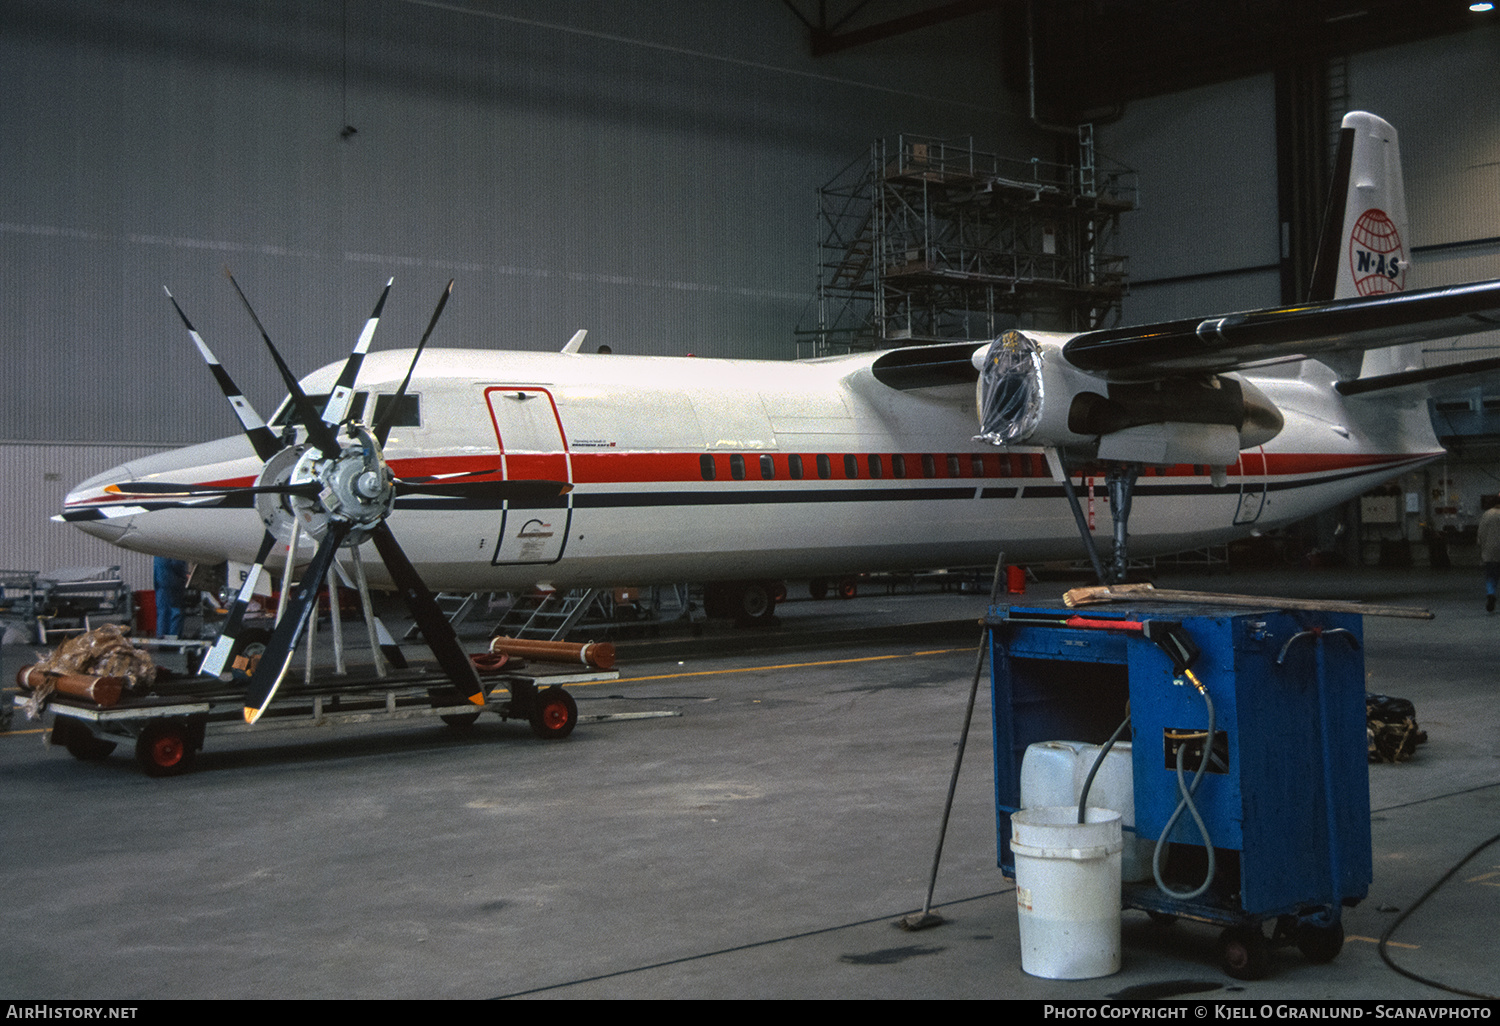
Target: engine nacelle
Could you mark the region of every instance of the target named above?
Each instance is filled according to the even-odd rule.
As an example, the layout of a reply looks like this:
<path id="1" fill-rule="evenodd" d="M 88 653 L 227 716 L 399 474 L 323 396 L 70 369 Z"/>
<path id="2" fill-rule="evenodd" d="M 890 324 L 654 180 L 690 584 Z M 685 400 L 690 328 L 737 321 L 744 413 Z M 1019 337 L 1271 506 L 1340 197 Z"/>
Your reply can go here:
<path id="1" fill-rule="evenodd" d="M 977 397 L 981 432 L 975 439 L 1002 446 L 1029 445 L 1088 451 L 1093 457 L 1147 463 L 1201 463 L 1223 467 L 1236 461 L 1239 450 L 1264 445 L 1279 433 L 1285 420 L 1270 399 L 1253 384 L 1231 374 L 1168 378 L 1144 383 L 1111 383 L 1073 367 L 1063 356 L 1062 347 L 1069 337 L 1008 331 L 974 358 L 980 372 Z"/>

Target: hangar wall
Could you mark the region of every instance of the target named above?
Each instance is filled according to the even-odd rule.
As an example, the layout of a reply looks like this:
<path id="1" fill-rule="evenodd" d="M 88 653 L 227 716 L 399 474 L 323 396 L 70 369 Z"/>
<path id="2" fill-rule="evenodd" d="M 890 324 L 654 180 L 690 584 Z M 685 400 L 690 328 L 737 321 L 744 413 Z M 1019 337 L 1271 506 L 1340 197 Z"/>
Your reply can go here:
<path id="1" fill-rule="evenodd" d="M 64 486 L 116 462 L 112 446 L 186 444 L 238 430 L 160 289 L 168 285 L 256 406 L 267 415 L 285 392 L 220 268 L 230 265 L 293 366 L 302 373 L 346 355 L 387 277 L 397 278 L 376 347 L 413 345 L 449 277 L 458 281 L 433 345 L 557 349 L 581 326 L 618 352 L 790 358 L 794 326 L 815 289 L 817 189 L 883 134 L 963 135 L 996 152 L 1046 153 L 1048 144 L 1015 113 L 991 59 L 999 19 L 984 14 L 814 61 L 802 26 L 779 0 L 705 6 L 692 0 L 519 0 L 428 4 L 399 0 L 170 0 L 146 5 L 82 0 L 11 0 L 0 7 L 0 64 L 7 68 L 8 102 L 0 106 L 0 266 L 9 298 L 0 308 L 7 367 L 0 379 L 0 483 L 7 495 L 50 496 L 61 472 Z M 75 540 L 98 548 L 90 563 L 118 563 L 121 552 L 45 522 L 6 540 L 0 564 L 43 567 L 79 561 Z"/>
<path id="2" fill-rule="evenodd" d="M 1140 207 L 1122 220 L 1123 250 L 1129 254 L 1132 291 L 1124 303 L 1124 322 L 1133 323 L 1278 304 L 1280 245 L 1277 198 L 1274 79 L 1268 74 L 1129 104 L 1121 120 L 1096 128 L 1101 150 L 1140 172 Z M 1477 30 L 1351 56 L 1348 61 L 1348 109 L 1366 109 L 1389 120 L 1400 131 L 1414 258 L 1410 288 L 1500 276 L 1500 24 Z"/>

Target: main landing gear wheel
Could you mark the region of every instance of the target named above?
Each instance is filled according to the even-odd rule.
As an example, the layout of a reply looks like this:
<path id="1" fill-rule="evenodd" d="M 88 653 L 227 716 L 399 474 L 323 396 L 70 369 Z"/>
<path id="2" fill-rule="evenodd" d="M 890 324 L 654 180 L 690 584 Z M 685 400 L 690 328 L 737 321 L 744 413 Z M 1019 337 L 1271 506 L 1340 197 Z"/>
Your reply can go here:
<path id="1" fill-rule="evenodd" d="M 1270 968 L 1270 945 L 1259 924 L 1228 927 L 1221 933 L 1218 944 L 1222 968 L 1230 977 L 1241 980 L 1256 980 L 1266 977 Z"/>
<path id="2" fill-rule="evenodd" d="M 553 686 L 544 689 L 537 694 L 529 719 L 532 730 L 538 738 L 545 740 L 558 740 L 569 737 L 577 723 L 577 706 L 572 696 L 559 686 Z"/>
<path id="3" fill-rule="evenodd" d="M 195 732 L 185 723 L 173 722 L 155 722 L 146 727 L 137 739 L 134 753 L 147 775 L 155 777 L 175 776 L 186 772 L 194 763 L 199 741 Z"/>

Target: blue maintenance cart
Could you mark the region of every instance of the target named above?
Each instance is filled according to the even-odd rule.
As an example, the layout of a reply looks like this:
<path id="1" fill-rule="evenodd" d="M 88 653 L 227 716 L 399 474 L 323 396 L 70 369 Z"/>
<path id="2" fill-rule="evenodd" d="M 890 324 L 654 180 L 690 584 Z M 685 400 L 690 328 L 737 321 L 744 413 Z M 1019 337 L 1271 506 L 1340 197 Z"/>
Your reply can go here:
<path id="1" fill-rule="evenodd" d="M 1219 952 L 1226 973 L 1251 980 L 1267 974 L 1273 945 L 1294 944 L 1313 962 L 1329 962 L 1342 948 L 1341 911 L 1366 896 L 1372 876 L 1362 625 L 1356 614 L 1268 609 L 1249 612 L 1197 605 L 1144 605 L 1083 610 L 995 606 L 990 611 L 998 861 L 1004 874 L 1014 877 L 1009 816 L 1019 808 L 1021 762 L 1029 744 L 1056 739 L 1104 744 L 1129 713 L 1136 836 L 1160 842 L 1159 879 L 1122 885 L 1122 903 L 1166 922 L 1178 916 L 1222 926 Z M 1194 776 L 1202 776 L 1192 796 L 1207 842 L 1189 809 L 1178 808 Z M 1182 642 L 1162 642 L 1162 635 L 1190 638 L 1191 674 L 1181 673 Z M 1213 736 L 1206 736 L 1212 702 Z M 1199 775 L 1207 743 L 1209 763 Z"/>

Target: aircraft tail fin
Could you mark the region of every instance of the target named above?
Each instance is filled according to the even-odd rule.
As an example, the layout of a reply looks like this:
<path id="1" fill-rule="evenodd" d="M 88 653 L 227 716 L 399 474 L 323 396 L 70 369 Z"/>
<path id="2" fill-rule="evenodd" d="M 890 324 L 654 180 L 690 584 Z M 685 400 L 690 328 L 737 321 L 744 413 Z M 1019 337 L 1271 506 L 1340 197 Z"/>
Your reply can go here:
<path id="1" fill-rule="evenodd" d="M 1408 223 L 1397 132 L 1387 121 L 1366 112 L 1351 112 L 1343 118 L 1330 198 L 1315 263 L 1309 301 L 1316 302 L 1381 295 L 1405 291 L 1410 260 L 1407 244 Z M 1346 380 L 1403 373 L 1421 368 L 1420 343 L 1373 351 L 1323 360 Z"/>
<path id="2" fill-rule="evenodd" d="M 1405 241 L 1408 225 L 1397 133 L 1391 125 L 1377 116 L 1363 112 L 1351 112 L 1343 118 L 1332 189 L 1315 263 L 1309 300 L 1315 302 L 1399 292 L 1405 290 L 1409 256 Z"/>

